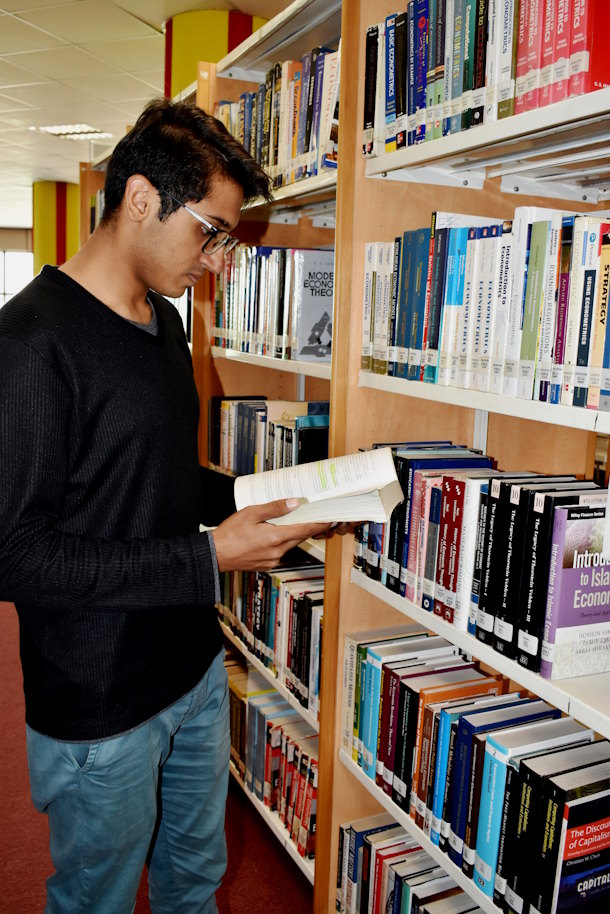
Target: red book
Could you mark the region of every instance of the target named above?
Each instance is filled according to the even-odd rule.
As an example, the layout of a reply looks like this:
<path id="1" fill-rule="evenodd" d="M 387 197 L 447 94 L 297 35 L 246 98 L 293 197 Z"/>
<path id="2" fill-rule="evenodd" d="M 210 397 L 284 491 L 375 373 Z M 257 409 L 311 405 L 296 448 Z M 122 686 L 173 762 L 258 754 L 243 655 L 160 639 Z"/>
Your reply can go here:
<path id="1" fill-rule="evenodd" d="M 451 477 L 444 475 L 442 482 L 442 502 L 437 557 L 435 594 L 434 603 L 434 614 L 446 618 L 446 610 L 445 594 L 447 581 L 448 555 L 450 530 L 453 510 L 452 499 L 453 492 L 450 482 Z"/>
<path id="2" fill-rule="evenodd" d="M 523 99 L 523 110 L 533 110 L 539 106 L 539 94 L 541 63 L 543 42 L 543 30 L 545 6 L 546 0 L 528 0 L 527 41 L 525 93 Z"/>
<path id="3" fill-rule="evenodd" d="M 610 85 L 610 57 L 608 53 L 606 37 L 607 31 L 608 9 L 607 0 L 574 0 L 573 8 L 572 31 L 570 51 L 570 96 L 584 94 Z"/>
<path id="4" fill-rule="evenodd" d="M 555 29 L 557 14 L 557 0 L 543 0 L 543 13 L 542 44 L 540 66 L 540 73 L 538 103 L 539 108 L 548 105 L 551 99 L 551 86 L 553 75 L 553 65 L 555 49 Z"/>
<path id="5" fill-rule="evenodd" d="M 526 79 L 528 70 L 528 25 L 530 13 L 530 6 L 531 0 L 521 0 L 519 9 L 517 49 L 516 72 L 515 103 L 515 114 L 520 113 L 525 110 Z"/>
<path id="6" fill-rule="evenodd" d="M 567 98 L 569 94 L 569 83 L 571 36 L 572 28 L 573 0 L 556 0 L 556 14 L 553 38 L 553 64 L 550 91 L 550 102 L 553 103 Z"/>

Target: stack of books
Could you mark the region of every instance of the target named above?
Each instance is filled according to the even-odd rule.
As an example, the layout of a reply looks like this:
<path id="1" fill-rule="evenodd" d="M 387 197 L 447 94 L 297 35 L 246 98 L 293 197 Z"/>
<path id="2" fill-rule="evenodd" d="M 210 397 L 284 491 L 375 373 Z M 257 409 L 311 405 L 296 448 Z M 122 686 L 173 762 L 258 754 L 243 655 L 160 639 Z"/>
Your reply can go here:
<path id="1" fill-rule="evenodd" d="M 337 167 L 338 147 L 340 43 L 337 49 L 315 47 L 298 61 L 288 60 L 278 62 L 267 72 L 265 80 L 255 90 L 242 93 L 237 102 L 220 101 L 215 104 L 214 113 L 270 175 L 275 187 L 281 187 Z"/>
<path id="2" fill-rule="evenodd" d="M 363 154 L 373 156 L 445 136 L 599 89 L 610 85 L 610 64 L 604 43 L 605 0 L 416 0 L 409 0 L 404 9 L 367 28 L 364 77 Z"/>
<path id="3" fill-rule="evenodd" d="M 224 272 L 216 278 L 214 326 L 212 344 L 237 351 L 277 358 L 314 362 L 330 362 L 331 353 L 334 289 L 334 249 L 292 249 L 239 245 L 225 259 Z"/>
<path id="4" fill-rule="evenodd" d="M 392 447 L 395 465 L 404 496 L 387 523 L 369 523 L 359 527 L 353 565 L 392 591 L 473 636 L 526 668 L 555 680 L 610 670 L 610 576 L 602 549 L 608 492 L 590 480 L 576 480 L 571 474 L 546 476 L 528 471 L 507 472 L 494 469 L 491 458 L 449 442 L 412 442 Z"/>
<path id="5" fill-rule="evenodd" d="M 433 212 L 430 227 L 406 231 L 392 242 L 370 242 L 365 247 L 364 288 L 362 319 L 362 369 L 407 379 L 570 406 L 610 411 L 610 335 L 605 331 L 610 281 L 610 216 L 580 215 L 545 208 L 517 206 L 513 219 L 502 221 L 449 212 Z"/>

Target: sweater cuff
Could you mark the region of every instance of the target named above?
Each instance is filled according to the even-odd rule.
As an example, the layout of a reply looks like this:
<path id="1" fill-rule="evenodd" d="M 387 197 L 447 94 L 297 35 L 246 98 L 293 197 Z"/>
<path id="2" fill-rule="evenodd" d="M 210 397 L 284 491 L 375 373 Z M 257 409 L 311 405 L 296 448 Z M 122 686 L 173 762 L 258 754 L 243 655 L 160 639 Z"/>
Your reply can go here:
<path id="1" fill-rule="evenodd" d="M 214 600 L 215 604 L 220 603 L 221 599 L 220 580 L 214 538 L 211 531 L 207 532 L 204 534 L 207 536 L 209 545 L 211 562 L 212 563 L 214 579 Z"/>

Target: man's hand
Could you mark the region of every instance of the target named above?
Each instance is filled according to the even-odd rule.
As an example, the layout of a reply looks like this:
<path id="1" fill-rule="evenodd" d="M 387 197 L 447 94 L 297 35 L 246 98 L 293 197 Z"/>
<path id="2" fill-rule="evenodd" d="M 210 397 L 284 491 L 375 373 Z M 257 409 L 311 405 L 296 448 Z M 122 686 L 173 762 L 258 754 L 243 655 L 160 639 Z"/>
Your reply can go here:
<path id="1" fill-rule="evenodd" d="M 235 571 L 268 570 L 276 566 L 285 552 L 307 539 L 325 534 L 333 525 L 326 523 L 284 525 L 280 526 L 265 522 L 270 519 L 287 513 L 297 507 L 298 501 L 294 499 L 284 499 L 261 505 L 247 507 L 233 514 L 215 529 L 213 534 L 219 571 Z"/>

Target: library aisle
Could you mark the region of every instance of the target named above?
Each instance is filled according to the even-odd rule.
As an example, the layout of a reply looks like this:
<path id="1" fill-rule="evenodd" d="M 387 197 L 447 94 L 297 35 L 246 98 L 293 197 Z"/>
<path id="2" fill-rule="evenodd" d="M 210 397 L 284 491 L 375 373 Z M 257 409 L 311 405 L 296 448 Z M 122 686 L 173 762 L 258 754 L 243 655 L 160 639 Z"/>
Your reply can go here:
<path id="1" fill-rule="evenodd" d="M 18 629 L 16 613 L 10 604 L 0 603 L 0 768 L 0 914 L 42 914 L 45 899 L 44 882 L 52 870 L 48 849 L 48 831 L 46 817 L 36 813 L 30 801 L 25 748 L 24 704 L 18 646 Z M 288 898 L 292 914 L 307 914 L 312 911 L 313 891 L 306 878 L 293 863 L 236 785 L 231 783 L 227 808 L 228 871 L 218 896 L 219 914 L 278 914 L 286 910 Z M 150 914 L 144 877 L 134 914 Z"/>

